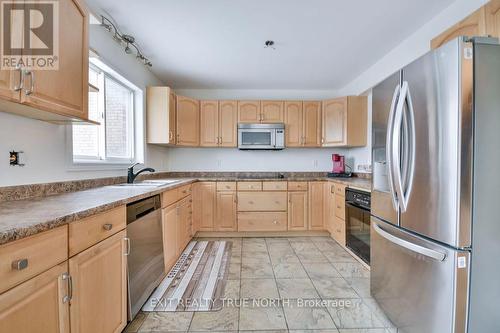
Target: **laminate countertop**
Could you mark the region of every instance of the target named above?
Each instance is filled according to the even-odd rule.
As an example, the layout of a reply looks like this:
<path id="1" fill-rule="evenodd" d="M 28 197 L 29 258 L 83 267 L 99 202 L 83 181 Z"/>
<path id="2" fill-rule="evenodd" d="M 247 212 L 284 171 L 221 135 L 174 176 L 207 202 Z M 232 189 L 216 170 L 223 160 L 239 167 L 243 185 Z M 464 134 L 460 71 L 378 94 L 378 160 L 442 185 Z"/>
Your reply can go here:
<path id="1" fill-rule="evenodd" d="M 354 178 L 333 178 L 320 177 L 298 178 L 261 178 L 257 179 L 251 178 L 229 178 L 225 177 L 205 178 L 196 178 L 176 179 L 176 182 L 161 186 L 128 186 L 112 185 L 68 193 L 21 200 L 0 202 L 0 245 L 58 227 L 89 216 L 157 194 L 199 181 L 330 181 L 340 183 L 351 187 L 370 191 L 371 183 L 370 179 Z"/>

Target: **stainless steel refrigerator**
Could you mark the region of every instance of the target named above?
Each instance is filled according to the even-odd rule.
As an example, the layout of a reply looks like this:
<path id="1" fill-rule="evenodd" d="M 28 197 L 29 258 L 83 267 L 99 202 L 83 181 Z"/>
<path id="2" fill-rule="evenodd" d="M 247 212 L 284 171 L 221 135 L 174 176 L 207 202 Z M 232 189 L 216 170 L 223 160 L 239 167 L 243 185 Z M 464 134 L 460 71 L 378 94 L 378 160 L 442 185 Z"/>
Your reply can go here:
<path id="1" fill-rule="evenodd" d="M 485 333 L 500 332 L 500 313 L 497 308 L 500 297 L 500 175 L 498 171 L 500 164 L 500 47 L 496 39 L 484 38 L 469 39 L 460 37 L 423 56 L 386 79 L 373 89 L 372 154 L 374 172 L 371 211 L 371 294 L 401 333 L 443 333 L 454 332 Z"/>

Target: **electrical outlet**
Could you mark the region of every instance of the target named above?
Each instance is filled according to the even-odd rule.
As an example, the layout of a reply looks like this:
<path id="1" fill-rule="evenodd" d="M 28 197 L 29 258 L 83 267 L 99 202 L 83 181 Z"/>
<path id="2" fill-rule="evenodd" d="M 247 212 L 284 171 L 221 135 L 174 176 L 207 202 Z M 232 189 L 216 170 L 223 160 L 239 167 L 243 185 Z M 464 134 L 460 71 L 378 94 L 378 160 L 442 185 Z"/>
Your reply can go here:
<path id="1" fill-rule="evenodd" d="M 359 172 L 360 171 L 371 172 L 371 165 L 369 164 L 359 164 L 357 168 Z"/>

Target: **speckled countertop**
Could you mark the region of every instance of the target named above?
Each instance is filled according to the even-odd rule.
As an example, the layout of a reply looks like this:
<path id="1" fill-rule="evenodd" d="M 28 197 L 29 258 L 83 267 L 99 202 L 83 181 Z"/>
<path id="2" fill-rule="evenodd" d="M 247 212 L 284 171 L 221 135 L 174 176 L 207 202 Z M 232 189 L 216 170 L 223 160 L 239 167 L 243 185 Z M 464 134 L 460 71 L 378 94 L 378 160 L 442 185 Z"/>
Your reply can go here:
<path id="1" fill-rule="evenodd" d="M 323 177 L 271 178 L 254 178 L 214 177 L 201 177 L 197 178 L 178 179 L 176 183 L 155 187 L 133 187 L 114 185 L 74 192 L 22 200 L 0 202 L 0 245 L 66 224 L 140 199 L 198 181 L 326 181 L 338 182 L 351 187 L 370 191 L 371 183 L 370 179 L 354 178 L 338 178 L 334 179 Z"/>

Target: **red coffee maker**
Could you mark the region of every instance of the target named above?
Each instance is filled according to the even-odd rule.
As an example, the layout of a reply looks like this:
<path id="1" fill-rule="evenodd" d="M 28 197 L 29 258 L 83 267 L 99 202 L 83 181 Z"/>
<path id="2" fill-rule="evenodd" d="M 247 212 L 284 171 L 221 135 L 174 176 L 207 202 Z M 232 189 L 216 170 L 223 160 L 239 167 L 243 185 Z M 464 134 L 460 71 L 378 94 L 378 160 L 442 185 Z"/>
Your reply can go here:
<path id="1" fill-rule="evenodd" d="M 343 155 L 336 154 L 332 154 L 333 169 L 332 172 L 334 174 L 344 174 L 345 172 L 345 159 Z"/>

